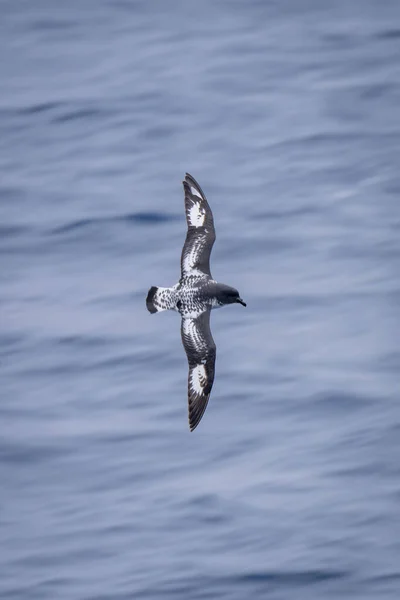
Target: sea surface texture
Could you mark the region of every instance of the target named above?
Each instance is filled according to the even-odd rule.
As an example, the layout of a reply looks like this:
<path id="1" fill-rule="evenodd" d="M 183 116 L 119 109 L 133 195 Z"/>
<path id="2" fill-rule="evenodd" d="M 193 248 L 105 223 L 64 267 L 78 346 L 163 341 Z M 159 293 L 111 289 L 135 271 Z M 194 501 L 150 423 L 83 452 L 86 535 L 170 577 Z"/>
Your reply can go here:
<path id="1" fill-rule="evenodd" d="M 337 600 L 398 600 L 400 593 L 400 5 L 399 0 L 195 0 L 1 0 L 0 29 L 0 598 L 6 600 Z M 217 346 L 216 379 L 208 408 L 196 432 L 189 433 L 187 418 L 187 362 L 181 342 L 179 316 L 173 311 L 150 316 L 144 303 L 150 285 L 173 285 L 179 278 L 179 258 L 186 231 L 181 180 L 187 170 L 201 183 L 213 210 L 218 235 L 211 260 L 214 278 L 238 288 L 248 307 L 230 306 L 212 313 L 212 330 Z"/>

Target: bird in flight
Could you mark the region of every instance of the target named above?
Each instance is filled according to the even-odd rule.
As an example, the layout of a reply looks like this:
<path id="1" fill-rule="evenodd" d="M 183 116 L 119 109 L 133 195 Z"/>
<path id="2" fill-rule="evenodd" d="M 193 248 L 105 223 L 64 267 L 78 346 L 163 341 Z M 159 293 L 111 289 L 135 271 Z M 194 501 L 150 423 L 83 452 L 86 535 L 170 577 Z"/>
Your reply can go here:
<path id="1" fill-rule="evenodd" d="M 216 282 L 212 277 L 210 270 L 210 255 L 216 237 L 212 212 L 205 195 L 196 180 L 187 173 L 183 182 L 185 210 L 188 230 L 181 256 L 181 278 L 177 284 L 169 288 L 151 286 L 146 299 L 146 306 L 150 313 L 154 313 L 166 310 L 175 310 L 181 314 L 181 337 L 189 364 L 188 387 L 189 425 L 191 432 L 197 427 L 203 415 L 208 403 L 214 379 L 216 354 L 216 346 L 210 330 L 210 315 L 211 309 L 235 303 L 247 306 L 235 288 Z"/>

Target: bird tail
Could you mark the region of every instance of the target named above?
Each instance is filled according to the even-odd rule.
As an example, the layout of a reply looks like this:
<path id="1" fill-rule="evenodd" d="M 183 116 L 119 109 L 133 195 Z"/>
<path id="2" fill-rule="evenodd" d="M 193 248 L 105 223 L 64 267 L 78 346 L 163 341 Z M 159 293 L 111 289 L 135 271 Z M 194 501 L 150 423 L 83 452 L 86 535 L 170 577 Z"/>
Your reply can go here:
<path id="1" fill-rule="evenodd" d="M 174 289 L 152 286 L 149 291 L 146 300 L 146 306 L 150 313 L 154 313 L 162 311 L 176 308 L 176 295 Z"/>

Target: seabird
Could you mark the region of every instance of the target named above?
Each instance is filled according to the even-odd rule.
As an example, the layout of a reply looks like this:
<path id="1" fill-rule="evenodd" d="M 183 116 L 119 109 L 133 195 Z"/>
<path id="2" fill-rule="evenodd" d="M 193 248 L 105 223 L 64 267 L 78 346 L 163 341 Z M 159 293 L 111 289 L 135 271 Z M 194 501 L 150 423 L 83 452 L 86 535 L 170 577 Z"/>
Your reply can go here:
<path id="1" fill-rule="evenodd" d="M 246 305 L 235 288 L 216 282 L 212 277 L 210 270 L 210 255 L 216 237 L 212 212 L 205 195 L 197 182 L 190 174 L 186 173 L 183 183 L 185 211 L 188 229 L 181 256 L 181 278 L 177 284 L 169 288 L 151 286 L 146 299 L 146 306 L 150 313 L 154 313 L 166 310 L 175 310 L 181 314 L 181 336 L 189 364 L 188 387 L 189 425 L 191 432 L 197 427 L 207 406 L 213 384 L 215 371 L 216 347 L 210 328 L 210 315 L 211 309 L 234 303 Z"/>

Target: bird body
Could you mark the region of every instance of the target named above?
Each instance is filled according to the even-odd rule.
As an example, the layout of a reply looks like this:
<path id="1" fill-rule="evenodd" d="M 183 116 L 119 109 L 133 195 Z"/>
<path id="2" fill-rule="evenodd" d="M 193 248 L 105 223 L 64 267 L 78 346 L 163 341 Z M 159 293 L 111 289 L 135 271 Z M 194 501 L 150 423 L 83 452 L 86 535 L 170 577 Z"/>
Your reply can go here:
<path id="1" fill-rule="evenodd" d="M 181 278 L 175 286 L 168 288 L 151 286 L 146 299 L 146 304 L 150 314 L 166 310 L 175 310 L 181 314 L 181 337 L 187 355 L 189 366 L 188 389 L 189 413 L 189 424 L 191 431 L 198 425 L 207 406 L 214 379 L 215 369 L 216 348 L 210 329 L 210 313 L 212 309 L 235 303 L 246 305 L 235 288 L 216 282 L 212 277 L 209 264 L 211 251 L 216 237 L 212 213 L 206 198 L 198 183 L 191 175 L 186 174 L 183 184 L 185 195 L 185 208 L 188 230 L 181 257 Z"/>
<path id="2" fill-rule="evenodd" d="M 229 303 L 229 297 L 235 298 L 237 291 L 229 286 L 217 282 L 208 276 L 198 276 L 194 278 L 185 278 L 173 287 L 167 288 L 153 286 L 149 291 L 147 299 L 147 305 L 149 312 L 153 313 L 165 310 L 175 310 L 180 313 L 183 318 L 195 318 L 205 310 L 208 309 L 219 308 Z M 236 298 L 233 302 L 237 302 Z"/>

